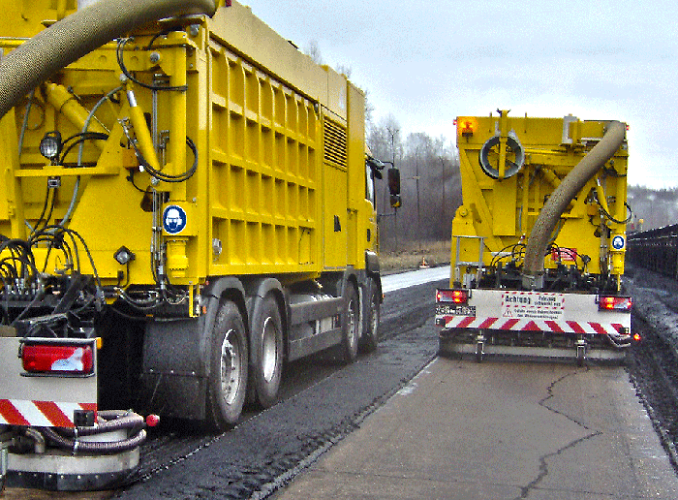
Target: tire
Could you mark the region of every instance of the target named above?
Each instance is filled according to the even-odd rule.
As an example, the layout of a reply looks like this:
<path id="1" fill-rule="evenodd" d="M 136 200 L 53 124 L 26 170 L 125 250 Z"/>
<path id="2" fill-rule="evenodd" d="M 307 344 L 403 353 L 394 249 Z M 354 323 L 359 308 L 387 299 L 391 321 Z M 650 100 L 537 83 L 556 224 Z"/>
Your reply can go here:
<path id="1" fill-rule="evenodd" d="M 342 319 L 342 334 L 341 353 L 342 361 L 346 363 L 351 363 L 356 359 L 359 345 L 361 328 L 360 323 L 360 306 L 358 293 L 355 287 L 352 283 L 347 282 L 345 285 L 344 294 L 345 309 Z"/>
<path id="2" fill-rule="evenodd" d="M 277 402 L 282 373 L 283 357 L 283 333 L 281 315 L 276 301 L 272 294 L 268 294 L 264 299 L 256 304 L 253 313 L 251 333 L 252 348 L 251 380 L 254 393 L 254 403 L 263 408 L 269 408 Z"/>
<path id="3" fill-rule="evenodd" d="M 378 345 L 379 337 L 380 311 L 380 304 L 379 289 L 375 282 L 370 280 L 369 293 L 369 302 L 367 311 L 366 328 L 363 338 L 363 350 L 366 352 L 372 352 L 376 350 Z"/>
<path id="4" fill-rule="evenodd" d="M 248 363 L 248 348 L 246 330 L 241 313 L 237 306 L 231 301 L 224 301 L 218 311 L 211 337 L 210 362 L 210 372 L 207 384 L 206 413 L 206 425 L 213 430 L 223 431 L 235 425 L 238 421 L 241 415 L 247 391 Z"/>

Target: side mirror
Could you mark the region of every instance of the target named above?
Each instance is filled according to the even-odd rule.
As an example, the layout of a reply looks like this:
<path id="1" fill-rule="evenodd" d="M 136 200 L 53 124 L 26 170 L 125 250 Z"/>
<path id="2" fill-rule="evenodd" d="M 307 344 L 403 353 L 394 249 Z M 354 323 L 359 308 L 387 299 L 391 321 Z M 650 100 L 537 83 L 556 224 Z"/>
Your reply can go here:
<path id="1" fill-rule="evenodd" d="M 401 187 L 400 184 L 400 170 L 394 167 L 388 168 L 388 182 L 389 190 L 391 195 L 399 195 Z"/>
<path id="2" fill-rule="evenodd" d="M 390 194 L 390 201 L 391 207 L 395 208 L 399 208 L 401 206 L 402 202 L 400 195 L 400 170 L 394 167 L 392 167 L 387 170 L 388 176 L 388 183 Z"/>

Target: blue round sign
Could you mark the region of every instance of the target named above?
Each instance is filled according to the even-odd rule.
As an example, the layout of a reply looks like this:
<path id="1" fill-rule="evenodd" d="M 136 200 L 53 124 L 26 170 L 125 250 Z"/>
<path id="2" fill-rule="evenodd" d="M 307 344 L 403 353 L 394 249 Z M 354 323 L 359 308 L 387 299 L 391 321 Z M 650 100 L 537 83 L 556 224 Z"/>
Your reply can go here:
<path id="1" fill-rule="evenodd" d="M 612 247 L 616 250 L 620 250 L 624 248 L 625 246 L 625 238 L 620 235 L 616 235 L 612 240 Z"/>
<path id="2" fill-rule="evenodd" d="M 173 235 L 181 233 L 185 228 L 187 224 L 187 216 L 185 211 L 181 206 L 175 205 L 169 205 L 164 209 L 163 216 L 163 228 L 166 233 Z"/>

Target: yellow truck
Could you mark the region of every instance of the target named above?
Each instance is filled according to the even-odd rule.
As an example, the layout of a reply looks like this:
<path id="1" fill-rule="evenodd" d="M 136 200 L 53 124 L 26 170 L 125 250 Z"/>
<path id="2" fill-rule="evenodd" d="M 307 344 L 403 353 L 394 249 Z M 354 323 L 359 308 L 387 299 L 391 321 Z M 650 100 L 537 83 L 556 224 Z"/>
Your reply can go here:
<path id="1" fill-rule="evenodd" d="M 625 227 L 630 218 L 630 209 L 626 202 L 628 159 L 625 124 L 615 121 L 583 121 L 571 115 L 561 118 L 510 117 L 507 110 L 499 110 L 496 116 L 457 118 L 457 136 L 462 182 L 463 204 L 458 208 L 452 224 L 451 273 L 450 288 L 437 290 L 435 323 L 439 328 L 440 353 L 453 356 L 470 355 L 480 362 L 485 355 L 512 355 L 544 358 L 572 358 L 582 365 L 587 360 L 622 360 L 631 341 L 631 298 L 623 293 L 621 278 L 623 274 L 626 245 Z"/>
<path id="2" fill-rule="evenodd" d="M 143 418 L 108 410 L 133 407 L 142 413 L 190 419 L 219 432 L 237 423 L 245 401 L 267 408 L 277 401 L 283 363 L 332 348 L 346 362 L 354 361 L 360 346 L 369 351 L 377 347 L 381 293 L 374 186 L 384 165 L 365 156 L 365 95 L 343 75 L 313 62 L 237 2 L 206 0 L 37 0 L 30 2 L 4 2 L 0 31 L 0 155 L 4 177 L 0 187 L 0 313 L 0 427 L 4 466 L 47 487 L 58 489 L 100 488 L 135 465 L 143 435 Z"/>

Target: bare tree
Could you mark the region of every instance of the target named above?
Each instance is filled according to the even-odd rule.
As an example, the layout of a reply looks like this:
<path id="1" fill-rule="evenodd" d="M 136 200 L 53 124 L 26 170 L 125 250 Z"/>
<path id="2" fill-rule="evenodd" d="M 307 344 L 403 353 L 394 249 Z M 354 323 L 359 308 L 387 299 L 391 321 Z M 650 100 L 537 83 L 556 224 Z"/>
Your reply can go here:
<path id="1" fill-rule="evenodd" d="M 383 161 L 393 162 L 401 171 L 401 190 L 403 203 L 396 216 L 388 204 L 388 193 L 386 185 L 382 186 L 383 196 L 379 201 L 380 223 L 380 238 L 384 249 L 399 250 L 403 247 L 421 246 L 425 241 L 449 241 L 452 216 L 461 202 L 461 191 L 458 159 L 455 148 L 448 144 L 443 136 L 434 138 L 424 133 L 409 134 L 405 143 L 401 142 L 401 133 L 399 123 L 392 115 L 370 129 L 368 140 L 372 153 Z"/>
<path id="2" fill-rule="evenodd" d="M 316 40 L 312 40 L 308 42 L 304 51 L 316 64 L 322 65 L 324 64 L 322 56 L 320 50 L 318 42 Z"/>
<path id="3" fill-rule="evenodd" d="M 346 76 L 346 78 L 350 79 L 352 74 L 352 68 L 349 66 L 342 64 L 337 64 L 335 67 L 335 71 Z"/>
<path id="4" fill-rule="evenodd" d="M 632 212 L 631 229 L 636 230 L 648 230 L 678 223 L 678 188 L 656 190 L 645 187 L 637 186 L 628 186 L 628 204 Z"/>

